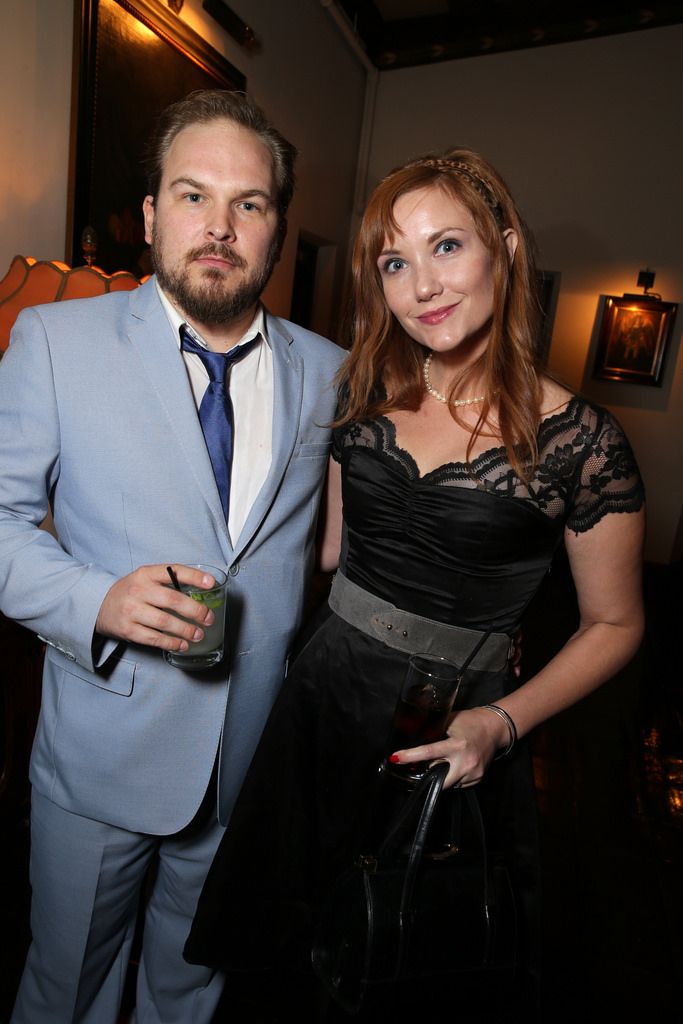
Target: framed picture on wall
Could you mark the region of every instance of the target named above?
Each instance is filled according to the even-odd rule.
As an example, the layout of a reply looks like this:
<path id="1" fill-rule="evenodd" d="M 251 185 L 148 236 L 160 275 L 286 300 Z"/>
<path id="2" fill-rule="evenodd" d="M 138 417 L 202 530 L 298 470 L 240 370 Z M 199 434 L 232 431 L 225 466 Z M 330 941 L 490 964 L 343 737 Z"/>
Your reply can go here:
<path id="1" fill-rule="evenodd" d="M 146 191 L 141 160 L 153 120 L 165 106 L 196 88 L 246 89 L 246 78 L 173 13 L 168 4 L 159 0 L 75 0 L 74 93 L 72 103 L 72 128 L 66 258 L 73 266 L 84 262 L 83 233 L 87 226 L 95 230 L 95 263 L 109 273 L 126 269 L 139 277 L 150 272 L 141 207 Z"/>
<path id="2" fill-rule="evenodd" d="M 606 297 L 601 320 L 592 377 L 599 379 L 661 386 L 666 353 L 670 342 L 677 310 L 677 304 L 662 301 L 650 296 L 637 297 L 626 295 L 621 298 L 610 296 Z"/>

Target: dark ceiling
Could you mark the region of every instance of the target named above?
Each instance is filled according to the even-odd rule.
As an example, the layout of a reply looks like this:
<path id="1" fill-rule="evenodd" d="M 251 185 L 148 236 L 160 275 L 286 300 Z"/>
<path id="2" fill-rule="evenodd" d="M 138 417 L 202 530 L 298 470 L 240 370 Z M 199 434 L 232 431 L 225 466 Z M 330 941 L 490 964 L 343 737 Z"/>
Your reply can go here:
<path id="1" fill-rule="evenodd" d="M 586 39 L 683 22 L 683 3 L 659 2 L 610 2 L 604 0 L 446 0 L 338 0 L 373 64 L 381 71 L 432 64 L 437 62 Z"/>

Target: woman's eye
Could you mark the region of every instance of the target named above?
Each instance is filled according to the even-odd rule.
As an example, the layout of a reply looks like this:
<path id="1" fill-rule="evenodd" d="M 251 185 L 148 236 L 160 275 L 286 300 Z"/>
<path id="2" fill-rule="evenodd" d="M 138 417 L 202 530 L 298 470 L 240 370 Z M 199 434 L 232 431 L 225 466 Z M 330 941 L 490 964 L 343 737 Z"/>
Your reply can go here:
<path id="1" fill-rule="evenodd" d="M 382 267 L 383 274 L 394 274 L 401 270 L 405 265 L 404 261 L 397 258 L 391 258 L 384 263 Z"/>
<path id="2" fill-rule="evenodd" d="M 439 253 L 449 254 L 458 250 L 461 246 L 457 240 L 453 239 L 444 239 L 437 247 L 436 252 Z"/>

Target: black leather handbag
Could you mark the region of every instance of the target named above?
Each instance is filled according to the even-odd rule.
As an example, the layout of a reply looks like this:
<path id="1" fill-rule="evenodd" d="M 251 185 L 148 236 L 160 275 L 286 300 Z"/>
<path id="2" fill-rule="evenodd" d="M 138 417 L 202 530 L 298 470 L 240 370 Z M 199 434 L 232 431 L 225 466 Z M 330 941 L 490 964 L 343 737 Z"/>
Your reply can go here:
<path id="1" fill-rule="evenodd" d="M 374 998 L 385 1000 L 389 988 L 395 998 L 402 986 L 423 982 L 432 998 L 440 984 L 453 995 L 453 979 L 513 973 L 516 956 L 516 912 L 509 876 L 502 862 L 488 851 L 480 807 L 473 787 L 441 793 L 449 764 L 441 762 L 433 765 L 406 798 L 374 855 L 362 856 L 336 883 L 323 907 L 312 949 L 313 969 L 331 997 L 351 1014 L 373 1004 Z"/>

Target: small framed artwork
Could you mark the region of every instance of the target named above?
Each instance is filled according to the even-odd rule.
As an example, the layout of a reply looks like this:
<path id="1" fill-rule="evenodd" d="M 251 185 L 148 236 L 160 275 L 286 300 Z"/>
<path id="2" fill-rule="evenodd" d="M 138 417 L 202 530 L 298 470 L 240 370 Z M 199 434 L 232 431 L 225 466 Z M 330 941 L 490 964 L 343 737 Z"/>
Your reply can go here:
<path id="1" fill-rule="evenodd" d="M 607 296 L 601 321 L 593 370 L 593 378 L 657 386 L 661 386 L 666 353 L 670 342 L 677 310 L 677 304 L 662 301 L 653 297 Z"/>

